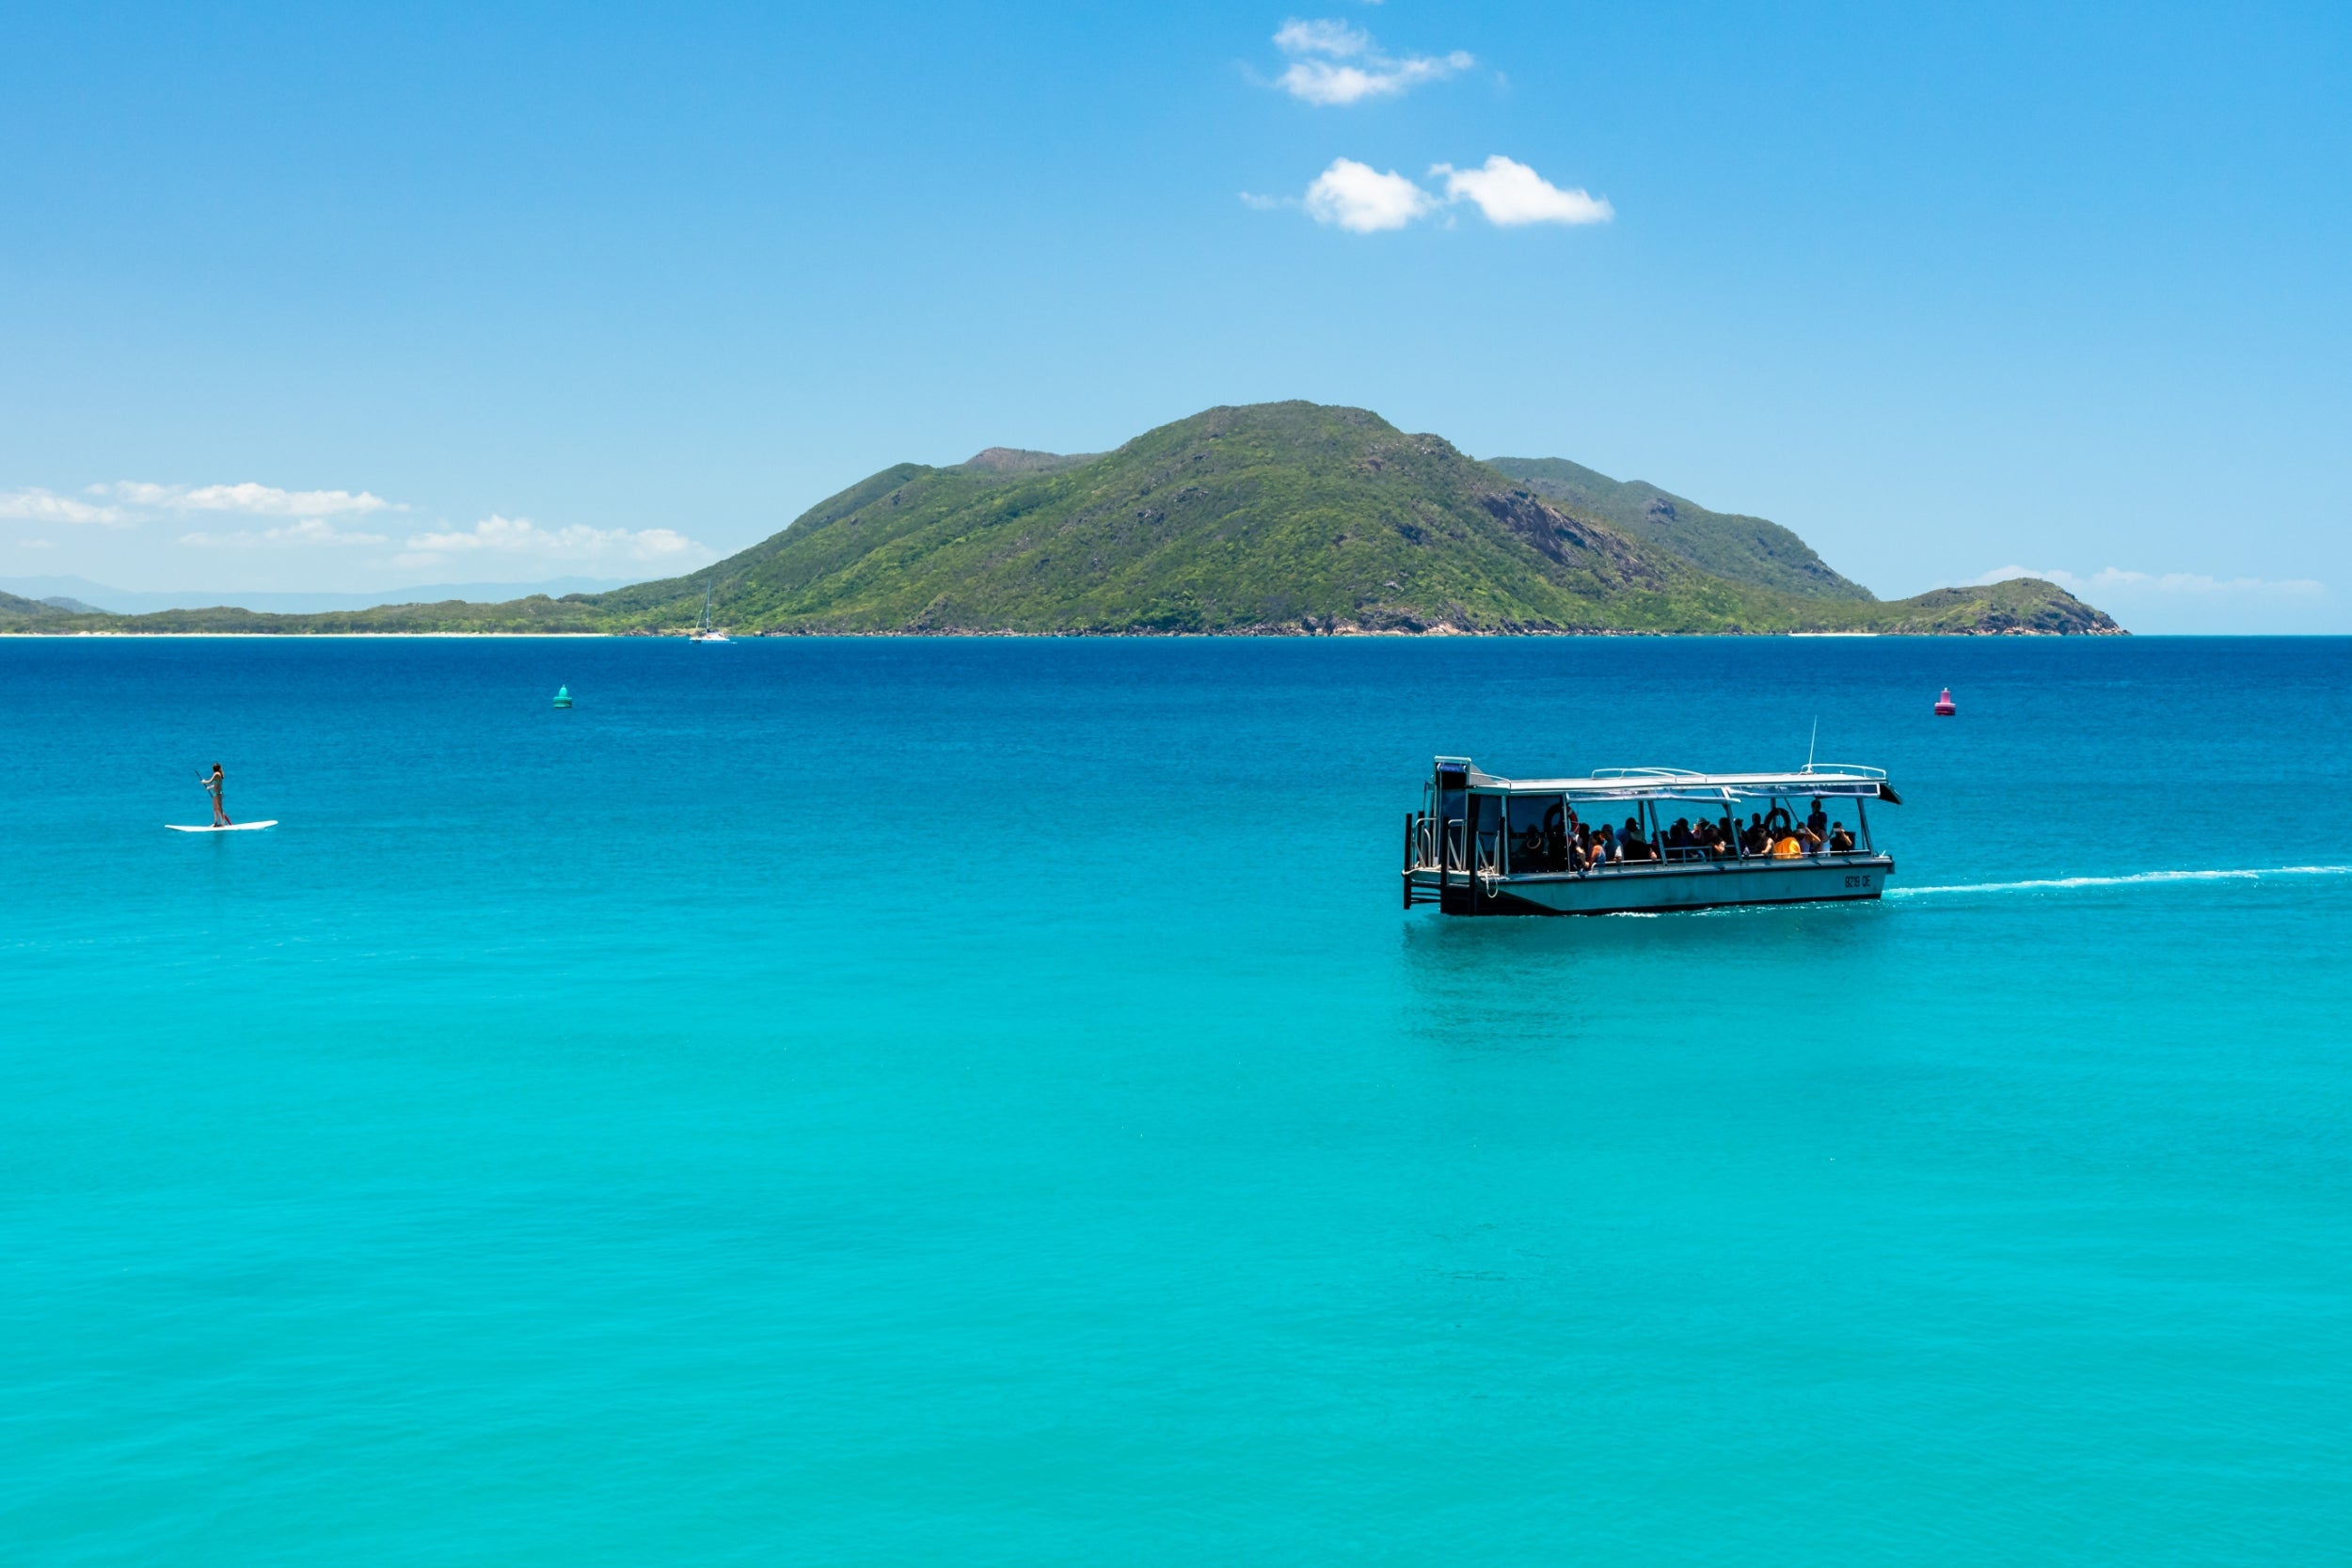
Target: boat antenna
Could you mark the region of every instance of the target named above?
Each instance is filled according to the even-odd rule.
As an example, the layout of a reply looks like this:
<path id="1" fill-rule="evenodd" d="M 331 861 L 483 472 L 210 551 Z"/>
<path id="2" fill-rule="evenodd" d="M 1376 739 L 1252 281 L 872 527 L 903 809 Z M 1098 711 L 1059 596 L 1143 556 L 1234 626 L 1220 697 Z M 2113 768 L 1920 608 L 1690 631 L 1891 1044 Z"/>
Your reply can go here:
<path id="1" fill-rule="evenodd" d="M 1818 736 L 1819 722 L 1817 715 L 1813 721 L 1812 736 L 1808 746 L 1808 753 L 1805 770 L 1809 772 L 1813 766 L 1818 744 Z"/>

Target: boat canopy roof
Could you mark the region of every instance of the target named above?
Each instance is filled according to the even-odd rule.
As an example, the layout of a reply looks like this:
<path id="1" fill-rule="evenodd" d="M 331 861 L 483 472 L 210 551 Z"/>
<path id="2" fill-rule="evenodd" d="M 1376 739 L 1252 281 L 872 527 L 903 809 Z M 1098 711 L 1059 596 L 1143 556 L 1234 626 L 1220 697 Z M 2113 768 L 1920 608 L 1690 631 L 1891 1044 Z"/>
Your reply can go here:
<path id="1" fill-rule="evenodd" d="M 1572 800 L 1670 800 L 1709 801 L 1774 797 L 1883 798 L 1899 804 L 1882 769 L 1851 764 L 1814 764 L 1793 771 L 1712 774 L 1664 768 L 1603 768 L 1582 777 L 1507 778 L 1484 772 L 1467 758 L 1442 757 L 1436 759 L 1439 772 L 1460 770 L 1469 788 L 1516 794 L 1561 795 Z"/>

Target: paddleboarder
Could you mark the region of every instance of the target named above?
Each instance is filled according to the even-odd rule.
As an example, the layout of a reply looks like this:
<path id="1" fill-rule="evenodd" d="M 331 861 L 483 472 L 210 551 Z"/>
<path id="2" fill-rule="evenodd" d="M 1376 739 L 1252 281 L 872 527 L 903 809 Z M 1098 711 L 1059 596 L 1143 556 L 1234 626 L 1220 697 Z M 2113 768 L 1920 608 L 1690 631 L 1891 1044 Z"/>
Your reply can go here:
<path id="1" fill-rule="evenodd" d="M 231 821 L 226 815 L 223 803 L 223 793 L 225 783 L 225 773 L 221 764 L 215 761 L 209 776 L 200 776 L 200 782 L 211 797 L 214 816 L 213 827 L 231 827 Z"/>

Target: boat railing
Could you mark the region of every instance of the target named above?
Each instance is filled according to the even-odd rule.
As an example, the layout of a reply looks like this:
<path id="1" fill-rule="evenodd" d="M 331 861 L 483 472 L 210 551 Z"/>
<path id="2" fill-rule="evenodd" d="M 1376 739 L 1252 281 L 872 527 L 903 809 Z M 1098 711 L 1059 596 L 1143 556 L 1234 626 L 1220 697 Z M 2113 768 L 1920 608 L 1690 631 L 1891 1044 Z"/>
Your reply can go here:
<path id="1" fill-rule="evenodd" d="M 1471 832 L 1465 819 L 1438 819 L 1424 813 L 1407 814 L 1406 875 L 1435 874 L 1442 885 L 1475 879 L 1488 888 L 1506 879 L 1504 868 L 1505 844 L 1501 832 Z M 1877 859 L 1877 851 L 1858 843 L 1851 849 L 1838 850 L 1823 847 L 1788 857 L 1771 853 L 1720 852 L 1709 846 L 1652 844 L 1651 852 L 1635 861 L 1613 859 L 1583 867 L 1579 875 L 1606 874 L 1640 867 L 1695 866 L 1718 863 L 1799 863 Z"/>
<path id="2" fill-rule="evenodd" d="M 1863 765 L 1837 763 L 1808 763 L 1799 770 L 1800 776 L 1830 775 L 1883 780 L 1888 776 L 1884 769 Z"/>
<path id="3" fill-rule="evenodd" d="M 1475 875 L 1483 884 L 1490 887 L 1502 878 L 1502 861 L 1503 852 L 1502 834 L 1482 832 L 1475 836 Z"/>
<path id="4" fill-rule="evenodd" d="M 1657 778 L 1661 779 L 1703 778 L 1705 774 L 1692 770 L 1661 767 L 1638 767 L 1634 768 L 1612 768 L 1594 769 L 1588 776 L 1593 779 L 1620 779 Z"/>
<path id="5" fill-rule="evenodd" d="M 1470 870 L 1470 859 L 1464 847 L 1465 823 L 1460 819 L 1441 819 L 1418 812 L 1410 818 L 1407 871 L 1461 874 Z"/>
<path id="6" fill-rule="evenodd" d="M 1756 865 L 1832 861 L 1841 862 L 1879 858 L 1876 851 L 1858 846 L 1849 850 L 1815 849 L 1793 856 L 1781 856 L 1769 852 L 1718 852 L 1705 846 L 1652 846 L 1657 853 L 1631 860 L 1613 859 L 1586 868 L 1589 873 L 1604 874 L 1643 866 L 1752 863 Z"/>

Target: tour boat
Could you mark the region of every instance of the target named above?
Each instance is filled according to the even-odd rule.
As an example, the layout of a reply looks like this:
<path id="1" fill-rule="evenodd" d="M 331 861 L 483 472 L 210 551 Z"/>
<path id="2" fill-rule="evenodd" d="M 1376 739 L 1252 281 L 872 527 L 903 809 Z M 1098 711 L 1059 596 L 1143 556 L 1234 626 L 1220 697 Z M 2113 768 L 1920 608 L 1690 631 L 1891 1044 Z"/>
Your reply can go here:
<path id="1" fill-rule="evenodd" d="M 1585 777 L 1518 779 L 1486 774 L 1467 758 L 1440 756 L 1423 788 L 1423 809 L 1406 815 L 1404 907 L 1429 902 L 1454 914 L 1599 914 L 1880 897 L 1896 870 L 1891 853 L 1873 846 L 1866 802 L 1901 803 L 1883 770 L 1851 764 L 1812 764 L 1788 773 L 1708 774 L 1661 768 L 1605 768 Z M 1596 863 L 1576 850 L 1577 830 L 1603 826 L 1635 849 L 1632 857 Z M 1851 847 L 1812 847 L 1802 828 L 1817 810 L 1851 838 Z M 1702 820 L 1733 828 L 1729 842 L 1703 843 L 1669 825 Z M 1753 818 L 1759 818 L 1772 845 L 1756 853 Z"/>

